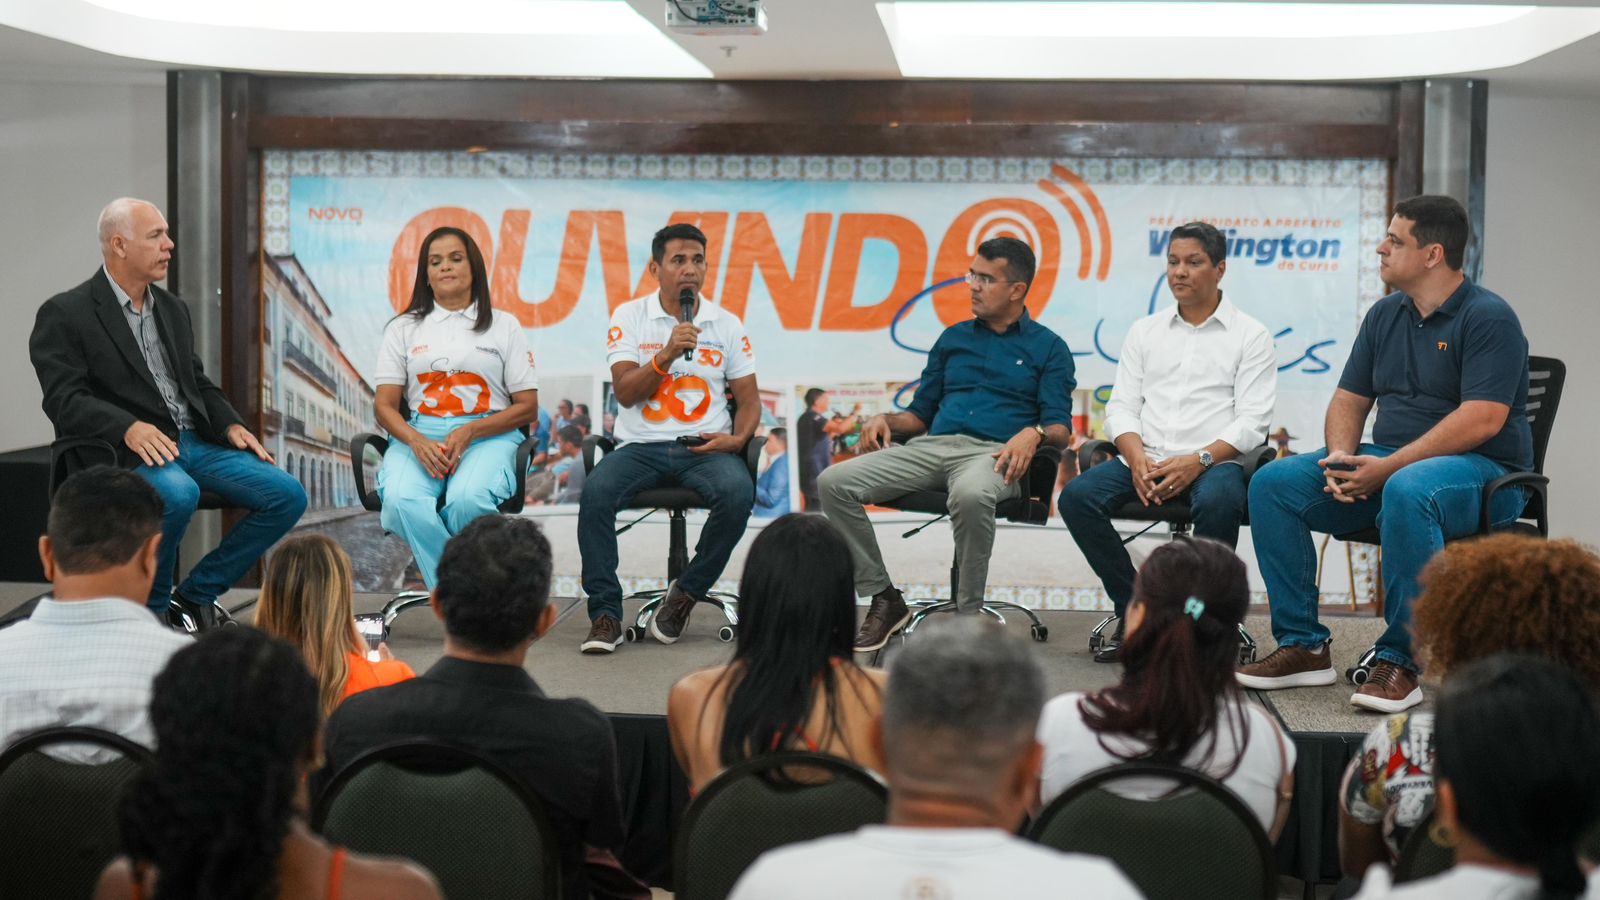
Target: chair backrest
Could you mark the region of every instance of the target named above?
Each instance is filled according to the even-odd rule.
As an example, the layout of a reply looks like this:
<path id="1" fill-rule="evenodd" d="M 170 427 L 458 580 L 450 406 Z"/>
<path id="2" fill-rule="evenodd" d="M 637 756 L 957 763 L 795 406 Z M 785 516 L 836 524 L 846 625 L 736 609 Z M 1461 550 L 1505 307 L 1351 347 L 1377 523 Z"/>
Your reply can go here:
<path id="1" fill-rule="evenodd" d="M 1227 788 L 1202 773 L 1178 767 L 1149 763 L 1126 763 L 1086 775 L 1046 807 L 1027 832 L 1030 839 L 1059 850 L 1105 857 L 1113 861 L 1149 900 L 1238 900 L 1277 897 L 1276 875 L 1270 842 L 1248 806 Z M 1154 778 L 1173 783 L 1173 790 L 1154 800 L 1122 796 L 1114 791 L 1115 782 Z"/>
<path id="2" fill-rule="evenodd" d="M 102 870 L 121 852 L 119 817 L 123 790 L 141 770 L 154 762 L 149 750 L 117 734 L 91 727 L 53 727 L 26 735 L 0 755 L 0 864 L 6 900 L 51 900 L 91 896 Z M 92 764 L 66 761 L 48 752 L 70 745 L 89 745 L 110 759 Z"/>
<path id="3" fill-rule="evenodd" d="M 1566 367 L 1562 361 L 1554 358 L 1537 356 L 1529 356 L 1529 391 L 1525 409 L 1531 430 L 1534 456 L 1533 471 L 1542 473 L 1548 444 L 1559 405 L 1566 375 Z"/>
<path id="4" fill-rule="evenodd" d="M 1398 884 L 1418 880 L 1439 874 L 1453 867 L 1455 863 L 1455 848 L 1437 842 L 1433 836 L 1434 813 L 1430 813 L 1424 820 L 1412 829 L 1403 845 L 1393 870 L 1393 883 Z"/>
<path id="5" fill-rule="evenodd" d="M 674 896 L 680 900 L 724 900 L 740 877 L 766 850 L 825 836 L 849 832 L 865 825 L 884 823 L 887 813 L 887 788 L 867 771 L 845 760 L 816 753 L 784 752 L 760 756 L 731 767 L 712 781 L 691 803 L 678 826 L 674 847 Z"/>
<path id="6" fill-rule="evenodd" d="M 402 857 L 419 863 L 436 877 L 445 896 L 450 898 L 538 900 L 560 898 L 560 858 L 555 835 L 540 802 L 504 769 L 473 750 L 440 742 L 418 740 L 386 745 L 361 754 L 336 773 L 315 804 L 313 827 L 332 842 L 359 852 Z"/>

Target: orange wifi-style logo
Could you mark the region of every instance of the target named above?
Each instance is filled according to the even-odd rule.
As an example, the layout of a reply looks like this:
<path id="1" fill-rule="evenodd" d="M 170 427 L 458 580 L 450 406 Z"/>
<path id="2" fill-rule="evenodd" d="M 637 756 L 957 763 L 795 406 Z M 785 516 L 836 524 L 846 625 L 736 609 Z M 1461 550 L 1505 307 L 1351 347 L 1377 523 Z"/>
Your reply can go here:
<path id="1" fill-rule="evenodd" d="M 1053 180 L 1041 178 L 1036 185 L 1064 207 L 1072 220 L 1079 238 L 1080 251 L 1077 275 L 1079 280 L 1089 280 L 1092 272 L 1095 280 L 1106 281 L 1112 257 L 1112 240 L 1108 218 L 1103 205 L 1091 187 L 1080 176 L 1059 163 L 1051 165 Z M 1096 243 L 1091 234 L 1089 217 L 1094 219 L 1094 235 L 1098 237 L 1098 263 L 1096 266 Z M 1079 203 L 1080 198 L 1090 213 L 1087 217 Z"/>

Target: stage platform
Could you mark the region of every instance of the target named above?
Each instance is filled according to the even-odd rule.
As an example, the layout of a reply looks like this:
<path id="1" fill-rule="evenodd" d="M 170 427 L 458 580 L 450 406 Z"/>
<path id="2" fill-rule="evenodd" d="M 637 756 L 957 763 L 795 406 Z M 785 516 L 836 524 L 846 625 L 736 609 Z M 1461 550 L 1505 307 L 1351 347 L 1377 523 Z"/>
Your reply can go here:
<path id="1" fill-rule="evenodd" d="M 611 716 L 617 726 L 626 804 L 635 835 L 664 835 L 687 797 L 667 743 L 664 717 L 668 687 L 688 671 L 725 662 L 733 647 L 717 638 L 721 615 L 709 606 L 696 610 L 681 641 L 669 647 L 650 641 L 626 644 L 613 654 L 592 656 L 577 652 L 589 626 L 583 603 L 575 598 L 557 598 L 561 614 L 555 627 L 530 653 L 527 668 L 547 694 L 584 697 Z M 1278 846 L 1280 873 L 1307 882 L 1330 882 L 1338 877 L 1335 794 L 1343 767 L 1380 716 L 1358 711 L 1347 702 L 1352 688 L 1343 684 L 1251 696 L 1271 709 L 1293 738 L 1298 752 L 1295 811 Z M 1118 668 L 1094 663 L 1087 649 L 1088 633 L 1103 616 L 1102 612 L 1040 611 L 1039 616 L 1049 629 L 1049 641 L 1036 645 L 1051 693 L 1095 689 L 1116 679 Z M 395 655 L 422 672 L 442 653 L 442 627 L 427 608 L 417 608 L 397 619 L 389 642 Z M 1371 617 L 1323 616 L 1334 636 L 1335 659 L 1342 670 L 1377 638 L 1384 623 Z M 629 863 L 659 884 L 669 885 L 668 844 L 658 839 L 630 847 Z M 0 618 L 43 591 L 48 585 L 0 584 Z M 1245 623 L 1265 654 L 1274 647 L 1264 609 Z M 389 598 L 384 594 L 357 594 L 356 612 L 378 611 Z M 235 590 L 224 602 L 231 608 L 253 601 L 254 590 Z M 1026 637 L 1028 623 L 1025 616 L 1011 615 L 1007 627 Z M 891 663 L 899 642 L 891 642 L 882 662 Z M 253 610 L 245 607 L 238 616 L 248 623 Z"/>

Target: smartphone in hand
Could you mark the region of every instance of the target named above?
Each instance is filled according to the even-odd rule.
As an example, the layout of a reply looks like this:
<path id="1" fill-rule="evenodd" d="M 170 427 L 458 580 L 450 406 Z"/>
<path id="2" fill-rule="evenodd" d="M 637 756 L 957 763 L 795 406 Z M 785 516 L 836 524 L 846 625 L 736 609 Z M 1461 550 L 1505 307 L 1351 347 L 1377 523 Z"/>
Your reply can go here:
<path id="1" fill-rule="evenodd" d="M 367 659 L 374 662 L 379 660 L 378 646 L 387 638 L 387 630 L 382 613 L 370 613 L 355 616 L 356 625 L 367 644 Z"/>
<path id="2" fill-rule="evenodd" d="M 1329 462 L 1325 464 L 1325 468 L 1329 470 L 1348 472 L 1353 472 L 1358 468 L 1356 464 L 1347 462 Z"/>
<path id="3" fill-rule="evenodd" d="M 701 446 L 708 443 L 708 439 L 698 435 L 684 435 L 678 437 L 676 440 L 680 445 L 691 448 Z"/>

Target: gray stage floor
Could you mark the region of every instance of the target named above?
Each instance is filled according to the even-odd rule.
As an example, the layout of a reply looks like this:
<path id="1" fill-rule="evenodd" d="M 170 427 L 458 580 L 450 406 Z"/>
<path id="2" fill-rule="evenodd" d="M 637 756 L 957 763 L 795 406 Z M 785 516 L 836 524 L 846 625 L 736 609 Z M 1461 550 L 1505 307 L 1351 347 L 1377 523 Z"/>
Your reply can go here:
<path id="1" fill-rule="evenodd" d="M 650 641 L 625 645 L 610 656 L 588 656 L 576 650 L 589 628 L 582 602 L 572 598 L 558 598 L 561 615 L 557 625 L 529 654 L 528 669 L 548 693 L 560 696 L 582 696 L 607 713 L 664 714 L 670 683 L 689 671 L 726 662 L 733 648 L 716 637 L 721 615 L 709 606 L 697 609 L 682 640 L 669 647 Z M 1095 689 L 1116 679 L 1118 668 L 1094 663 L 1087 649 L 1087 635 L 1103 615 L 1097 612 L 1043 611 L 1038 614 L 1049 629 L 1049 641 L 1036 646 L 1052 693 Z M 1356 710 L 1348 702 L 1352 687 L 1341 684 L 1256 695 L 1276 711 L 1283 723 L 1294 732 L 1367 732 L 1381 717 Z M 442 653 L 442 629 L 429 610 L 420 607 L 405 614 L 396 621 L 390 640 L 393 653 L 421 672 Z M 1368 617 L 1324 616 L 1334 636 L 1334 654 L 1341 671 L 1380 635 L 1383 621 Z M 0 616 L 47 589 L 47 585 L 0 583 Z M 1274 647 L 1264 611 L 1247 619 L 1247 627 L 1260 644 L 1263 656 Z M 358 594 L 355 603 L 358 612 L 380 610 L 389 597 L 381 594 Z M 228 593 L 224 603 L 232 608 L 253 598 L 254 591 L 238 590 Z M 1024 636 L 1028 632 L 1026 616 L 1010 615 L 1007 627 Z M 892 660 L 897 641 L 884 656 L 885 665 Z M 239 616 L 249 622 L 248 609 Z"/>

